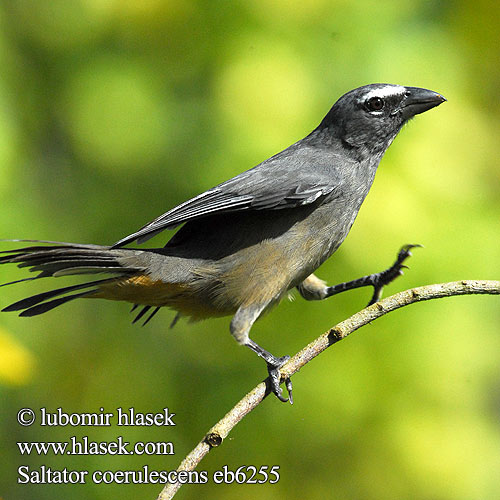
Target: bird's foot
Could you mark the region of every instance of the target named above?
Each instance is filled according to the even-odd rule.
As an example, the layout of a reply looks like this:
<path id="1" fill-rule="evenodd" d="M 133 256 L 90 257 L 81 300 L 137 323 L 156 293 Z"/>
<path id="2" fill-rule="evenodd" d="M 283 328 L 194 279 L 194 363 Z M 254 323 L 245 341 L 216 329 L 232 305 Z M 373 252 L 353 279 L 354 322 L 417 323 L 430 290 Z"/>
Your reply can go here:
<path id="1" fill-rule="evenodd" d="M 284 357 L 274 358 L 273 362 L 267 361 L 267 367 L 269 375 L 269 383 L 270 389 L 280 401 L 285 402 L 289 401 L 293 405 L 292 388 L 292 383 L 290 378 L 285 378 L 285 386 L 288 393 L 288 397 L 283 396 L 283 391 L 280 385 L 281 377 L 279 369 L 290 359 L 290 356 L 282 356 Z"/>
<path id="2" fill-rule="evenodd" d="M 265 360 L 268 369 L 269 377 L 266 381 L 268 391 L 274 393 L 279 400 L 283 402 L 289 401 L 293 405 L 292 390 L 292 383 L 289 377 L 285 379 L 285 386 L 288 392 L 288 398 L 283 396 L 283 392 L 280 386 L 281 378 L 280 369 L 290 358 L 290 356 L 277 357 L 261 347 L 252 340 L 248 338 L 245 344 L 248 347 L 258 355 Z"/>
<path id="3" fill-rule="evenodd" d="M 397 259 L 391 267 L 383 271 L 370 276 L 370 283 L 374 289 L 373 295 L 368 305 L 369 306 L 380 300 L 382 293 L 383 287 L 387 285 L 403 274 L 403 269 L 409 267 L 403 264 L 405 260 L 412 256 L 411 249 L 423 246 L 419 244 L 407 244 L 400 249 Z"/>

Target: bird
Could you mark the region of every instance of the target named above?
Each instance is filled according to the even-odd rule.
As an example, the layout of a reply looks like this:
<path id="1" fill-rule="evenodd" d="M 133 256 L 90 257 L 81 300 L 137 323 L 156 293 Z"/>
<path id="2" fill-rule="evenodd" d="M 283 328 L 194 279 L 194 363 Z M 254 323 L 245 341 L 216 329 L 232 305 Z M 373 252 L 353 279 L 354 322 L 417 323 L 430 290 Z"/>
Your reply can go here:
<path id="1" fill-rule="evenodd" d="M 28 317 L 38 315 L 77 298 L 96 298 L 129 302 L 141 308 L 135 322 L 148 314 L 147 323 L 163 306 L 177 311 L 173 324 L 182 316 L 194 321 L 212 317 L 232 316 L 229 329 L 235 340 L 253 351 L 266 362 L 268 373 L 268 391 L 274 393 L 279 400 L 293 402 L 291 379 L 284 380 L 288 396 L 283 395 L 279 370 L 288 361 L 289 356 L 276 357 L 252 340 L 249 334 L 255 321 L 274 306 L 295 287 L 305 300 L 322 300 L 344 291 L 370 285 L 374 290 L 370 304 L 378 300 L 384 287 L 401 274 L 413 245 L 403 246 L 393 265 L 383 271 L 331 287 L 314 274 L 315 270 L 338 249 L 351 229 L 360 208 L 372 185 L 380 160 L 406 122 L 415 116 L 447 101 L 441 94 L 423 88 L 381 83 L 362 86 L 341 96 L 316 128 L 304 138 L 252 168 L 178 205 L 110 246 L 31 240 L 14 240 L 36 244 L 1 252 L 0 264 L 16 264 L 39 274 L 4 285 L 51 277 L 106 274 L 97 279 L 36 294 L 5 307 L 3 311 L 21 311 L 20 316 Z M 162 248 L 126 247 L 134 241 L 139 245 L 162 232 L 180 227 Z"/>

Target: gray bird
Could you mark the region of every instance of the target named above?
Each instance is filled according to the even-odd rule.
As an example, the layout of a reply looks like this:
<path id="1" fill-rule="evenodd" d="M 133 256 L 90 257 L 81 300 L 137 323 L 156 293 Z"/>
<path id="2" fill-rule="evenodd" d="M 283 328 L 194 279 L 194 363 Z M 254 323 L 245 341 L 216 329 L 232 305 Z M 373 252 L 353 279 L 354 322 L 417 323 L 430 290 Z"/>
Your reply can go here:
<path id="1" fill-rule="evenodd" d="M 403 247 L 395 263 L 385 271 L 330 287 L 312 273 L 336 251 L 347 235 L 372 184 L 380 160 L 404 124 L 411 118 L 444 102 L 445 98 L 436 92 L 419 88 L 385 84 L 372 84 L 352 90 L 339 99 L 318 126 L 308 136 L 249 170 L 177 206 L 111 246 L 32 241 L 45 244 L 5 251 L 0 263 L 15 263 L 39 274 L 19 281 L 67 275 L 108 273 L 108 277 L 38 294 L 8 306 L 3 311 L 22 311 L 19 316 L 34 316 L 79 297 L 126 301 L 142 307 L 136 321 L 152 309 L 147 321 L 162 307 L 168 307 L 193 320 L 233 314 L 229 329 L 237 342 L 248 347 L 265 360 L 270 374 L 268 388 L 282 401 L 289 400 L 281 394 L 279 369 L 290 357 L 275 357 L 250 339 L 249 332 L 254 322 L 295 287 L 306 300 L 321 300 L 345 290 L 372 285 L 374 292 L 371 303 L 379 299 L 382 288 L 399 275 L 412 245 Z M 121 248 L 132 242 L 142 243 L 166 229 L 172 229 L 183 225 L 163 248 L 145 249 Z M 291 401 L 291 382 L 287 379 L 286 384 Z"/>

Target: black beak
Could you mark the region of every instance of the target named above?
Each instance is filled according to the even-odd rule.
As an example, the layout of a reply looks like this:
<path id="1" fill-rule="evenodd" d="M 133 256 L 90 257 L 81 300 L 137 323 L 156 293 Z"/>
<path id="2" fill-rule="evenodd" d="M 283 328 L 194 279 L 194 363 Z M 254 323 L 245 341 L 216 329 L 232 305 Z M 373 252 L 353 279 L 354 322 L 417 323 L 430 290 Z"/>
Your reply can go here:
<path id="1" fill-rule="evenodd" d="M 415 87 L 406 87 L 406 97 L 403 103 L 402 113 L 405 120 L 409 119 L 418 114 L 426 111 L 446 101 L 446 99 L 439 93 L 426 89 Z"/>

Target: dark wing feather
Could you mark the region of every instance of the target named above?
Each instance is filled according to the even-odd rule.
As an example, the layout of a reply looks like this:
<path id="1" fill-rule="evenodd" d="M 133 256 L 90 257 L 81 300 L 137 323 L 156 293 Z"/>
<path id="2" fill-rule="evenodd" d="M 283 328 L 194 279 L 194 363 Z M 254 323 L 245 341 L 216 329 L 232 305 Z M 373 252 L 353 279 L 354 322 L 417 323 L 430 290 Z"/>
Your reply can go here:
<path id="1" fill-rule="evenodd" d="M 118 241 L 112 248 L 119 247 L 135 241 L 143 243 L 164 229 L 172 229 L 181 224 L 191 220 L 215 214 L 246 210 L 270 210 L 292 208 L 312 203 L 332 193 L 339 182 L 335 175 L 336 170 L 333 166 L 338 157 L 303 148 L 293 152 L 292 147 L 255 167 L 181 204 L 150 222 L 134 233 Z"/>

